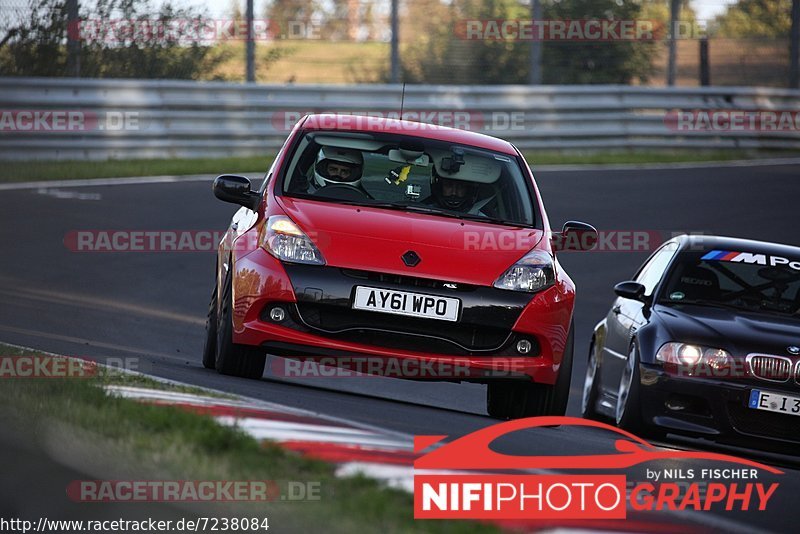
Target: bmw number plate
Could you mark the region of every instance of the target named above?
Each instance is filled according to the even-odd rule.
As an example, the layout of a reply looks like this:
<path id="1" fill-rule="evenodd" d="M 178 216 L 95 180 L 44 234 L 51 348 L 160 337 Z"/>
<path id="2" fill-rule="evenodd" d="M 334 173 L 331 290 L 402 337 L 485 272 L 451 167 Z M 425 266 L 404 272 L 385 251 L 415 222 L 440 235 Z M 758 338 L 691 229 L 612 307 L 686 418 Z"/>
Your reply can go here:
<path id="1" fill-rule="evenodd" d="M 352 308 L 408 316 L 427 318 L 448 321 L 457 321 L 460 307 L 460 299 L 400 291 L 357 286 Z"/>
<path id="2" fill-rule="evenodd" d="M 758 390 L 752 390 L 748 404 L 749 408 L 793 415 L 800 416 L 800 397 L 796 397 L 773 392 L 769 392 Z"/>

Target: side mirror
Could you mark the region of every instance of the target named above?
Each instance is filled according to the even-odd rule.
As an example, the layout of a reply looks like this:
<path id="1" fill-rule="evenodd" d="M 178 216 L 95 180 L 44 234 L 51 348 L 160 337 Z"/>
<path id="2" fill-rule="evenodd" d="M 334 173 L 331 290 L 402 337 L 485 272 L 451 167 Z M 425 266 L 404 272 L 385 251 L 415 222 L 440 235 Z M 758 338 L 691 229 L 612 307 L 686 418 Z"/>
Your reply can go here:
<path id="1" fill-rule="evenodd" d="M 617 296 L 624 298 L 638 301 L 646 303 L 647 299 L 644 295 L 646 287 L 638 282 L 630 281 L 625 281 L 619 283 L 614 286 L 614 291 Z"/>
<path id="2" fill-rule="evenodd" d="M 578 221 L 567 221 L 564 225 L 560 233 L 553 233 L 551 238 L 553 247 L 556 251 L 585 251 L 590 250 L 596 246 L 598 239 L 598 232 L 592 225 Z"/>
<path id="3" fill-rule="evenodd" d="M 240 205 L 256 211 L 260 201 L 260 195 L 256 192 L 252 191 L 250 180 L 244 177 L 236 175 L 221 175 L 214 180 L 212 188 L 215 196 L 220 200 Z"/>

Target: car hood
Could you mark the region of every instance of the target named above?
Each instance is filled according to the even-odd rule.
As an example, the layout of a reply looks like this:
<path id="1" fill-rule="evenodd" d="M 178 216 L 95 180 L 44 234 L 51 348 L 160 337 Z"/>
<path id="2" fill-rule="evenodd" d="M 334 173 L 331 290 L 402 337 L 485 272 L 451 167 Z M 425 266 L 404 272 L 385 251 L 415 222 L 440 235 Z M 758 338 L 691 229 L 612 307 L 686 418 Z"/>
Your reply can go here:
<path id="1" fill-rule="evenodd" d="M 696 343 L 726 349 L 736 356 L 742 356 L 752 352 L 761 352 L 789 356 L 787 346 L 800 346 L 800 320 L 784 316 L 760 314 L 715 307 L 693 305 L 667 306 L 659 305 L 654 308 L 673 340 Z"/>
<path id="2" fill-rule="evenodd" d="M 313 240 L 330 266 L 396 274 L 480 285 L 491 285 L 507 269 L 533 247 L 546 245 L 542 242 L 543 230 L 496 225 L 425 214 L 284 197 L 280 197 L 279 201 L 282 208 Z M 415 267 L 406 266 L 401 256 L 412 249 L 421 259 Z"/>

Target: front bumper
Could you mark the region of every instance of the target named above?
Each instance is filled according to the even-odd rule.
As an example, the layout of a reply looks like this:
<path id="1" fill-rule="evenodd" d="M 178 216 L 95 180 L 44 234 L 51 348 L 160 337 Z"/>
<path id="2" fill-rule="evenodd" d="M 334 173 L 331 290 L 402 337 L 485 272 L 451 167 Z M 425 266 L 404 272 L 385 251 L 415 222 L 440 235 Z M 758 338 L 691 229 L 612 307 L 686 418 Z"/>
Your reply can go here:
<path id="1" fill-rule="evenodd" d="M 758 449 L 796 450 L 800 440 L 800 416 L 796 416 L 748 408 L 750 393 L 753 389 L 780 392 L 797 397 L 799 391 L 788 391 L 767 382 L 756 384 L 749 382 L 691 377 L 680 377 L 666 371 L 659 365 L 640 364 L 642 416 L 645 422 L 675 433 L 710 439 L 718 442 Z"/>
<path id="2" fill-rule="evenodd" d="M 570 286 L 557 285 L 535 295 L 427 279 L 327 267 L 283 264 L 264 251 L 256 251 L 236 262 L 234 281 L 234 343 L 263 346 L 272 354 L 296 358 L 341 358 L 345 367 L 358 358 L 410 360 L 422 365 L 454 366 L 454 376 L 425 376 L 414 371 L 405 377 L 480 381 L 501 378 L 520 378 L 548 384 L 555 383 L 562 358 L 571 319 L 574 294 Z M 353 292 L 358 285 L 460 298 L 462 303 L 460 320 L 455 323 L 355 310 L 351 306 Z M 523 338 L 531 341 L 532 350 L 523 356 L 516 351 L 516 342 Z M 284 320 L 275 321 L 270 318 L 270 309 L 280 306 L 286 311 Z"/>

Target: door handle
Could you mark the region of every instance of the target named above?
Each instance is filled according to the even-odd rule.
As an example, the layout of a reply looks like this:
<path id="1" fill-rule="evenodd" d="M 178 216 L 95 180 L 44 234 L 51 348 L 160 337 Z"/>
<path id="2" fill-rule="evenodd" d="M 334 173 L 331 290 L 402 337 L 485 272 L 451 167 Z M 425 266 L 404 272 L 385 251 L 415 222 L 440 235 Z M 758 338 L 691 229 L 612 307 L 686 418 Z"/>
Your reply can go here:
<path id="1" fill-rule="evenodd" d="M 611 311 L 615 314 L 617 314 L 617 315 L 621 313 L 621 306 L 619 305 L 617 305 L 613 307 Z"/>

